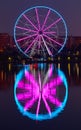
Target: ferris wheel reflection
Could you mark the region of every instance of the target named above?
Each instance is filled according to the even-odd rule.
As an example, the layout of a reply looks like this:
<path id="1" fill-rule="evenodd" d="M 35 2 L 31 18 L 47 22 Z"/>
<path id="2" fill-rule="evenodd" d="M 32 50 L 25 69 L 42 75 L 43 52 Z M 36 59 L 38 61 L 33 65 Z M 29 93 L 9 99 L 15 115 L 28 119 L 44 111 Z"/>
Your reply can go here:
<path id="1" fill-rule="evenodd" d="M 18 73 L 15 80 L 14 91 L 14 95 L 16 103 L 18 107 L 18 108 L 23 115 L 27 116 L 32 119 L 37 120 L 44 120 L 53 118 L 57 116 L 64 108 L 66 104 L 68 96 L 68 86 L 66 78 L 64 74 L 61 70 L 57 69 L 55 65 L 54 64 L 38 63 L 40 64 L 35 64 L 25 65 L 22 70 Z"/>

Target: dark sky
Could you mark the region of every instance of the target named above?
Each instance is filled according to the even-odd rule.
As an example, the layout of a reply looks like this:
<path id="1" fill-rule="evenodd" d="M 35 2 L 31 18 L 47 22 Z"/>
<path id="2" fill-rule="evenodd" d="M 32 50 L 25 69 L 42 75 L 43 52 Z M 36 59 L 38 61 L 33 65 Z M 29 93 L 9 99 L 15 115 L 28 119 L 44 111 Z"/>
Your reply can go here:
<path id="1" fill-rule="evenodd" d="M 81 36 L 81 0 L 0 0 L 0 33 L 4 33 L 5 32 L 13 35 L 13 30 L 15 22 L 18 16 L 25 10 L 33 6 L 39 5 L 43 5 L 48 6 L 55 9 L 56 10 L 62 15 L 66 22 L 68 27 L 68 35 L 79 36 Z"/>

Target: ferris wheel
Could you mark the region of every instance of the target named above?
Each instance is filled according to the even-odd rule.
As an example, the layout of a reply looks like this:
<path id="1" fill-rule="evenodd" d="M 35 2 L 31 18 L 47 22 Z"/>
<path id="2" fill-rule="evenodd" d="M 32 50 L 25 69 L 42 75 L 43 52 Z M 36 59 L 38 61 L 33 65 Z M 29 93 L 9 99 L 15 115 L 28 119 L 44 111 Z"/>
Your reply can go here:
<path id="1" fill-rule="evenodd" d="M 34 57 L 39 58 L 41 57 L 46 58 L 48 56 L 52 57 L 54 56 L 62 50 L 66 43 L 67 35 L 67 27 L 65 22 L 62 16 L 55 10 L 51 8 L 44 6 L 36 6 L 31 8 L 30 8 L 24 11 L 18 18 L 15 24 L 14 29 L 14 36 L 15 42 L 19 50 L 26 56 L 30 58 Z"/>
<path id="2" fill-rule="evenodd" d="M 44 120 L 51 119 L 57 116 L 64 108 L 66 104 L 68 95 L 68 90 L 67 81 L 63 72 L 60 70 L 55 69 L 53 65 L 45 66 L 47 67 L 40 67 L 41 65 L 40 63 L 40 66 L 35 68 L 35 66 L 30 68 L 29 65 L 24 68 L 17 74 L 14 89 L 14 93 L 15 101 L 18 107 L 18 108 L 23 115 L 28 117 L 34 120 L 40 120 L 38 121 Z"/>

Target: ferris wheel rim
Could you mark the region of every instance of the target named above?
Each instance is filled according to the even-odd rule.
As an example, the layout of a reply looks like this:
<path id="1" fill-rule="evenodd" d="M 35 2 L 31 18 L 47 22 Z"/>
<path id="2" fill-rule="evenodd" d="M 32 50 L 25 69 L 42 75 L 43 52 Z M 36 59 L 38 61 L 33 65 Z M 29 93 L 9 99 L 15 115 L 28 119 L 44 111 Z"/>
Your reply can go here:
<path id="1" fill-rule="evenodd" d="M 49 9 L 49 10 L 54 12 L 55 13 L 61 18 L 64 25 L 65 30 L 65 34 L 64 38 L 65 36 L 64 41 L 62 47 L 52 56 L 50 57 L 53 57 L 59 53 L 60 53 L 62 49 L 63 49 L 66 44 L 67 38 L 67 32 L 68 34 L 66 23 L 63 17 L 61 17 L 63 16 L 59 14 L 56 10 L 51 8 L 52 7 L 42 6 L 35 6 L 33 7 L 32 7 L 28 9 L 27 9 L 23 12 L 20 14 L 15 23 L 14 30 L 14 38 L 16 45 L 18 48 L 22 53 L 23 54 L 29 58 L 31 58 L 28 54 L 24 53 L 22 49 L 20 47 L 16 39 L 16 34 L 15 36 L 16 30 L 16 26 L 19 20 L 22 16 L 24 14 L 33 9 L 40 8 Z"/>

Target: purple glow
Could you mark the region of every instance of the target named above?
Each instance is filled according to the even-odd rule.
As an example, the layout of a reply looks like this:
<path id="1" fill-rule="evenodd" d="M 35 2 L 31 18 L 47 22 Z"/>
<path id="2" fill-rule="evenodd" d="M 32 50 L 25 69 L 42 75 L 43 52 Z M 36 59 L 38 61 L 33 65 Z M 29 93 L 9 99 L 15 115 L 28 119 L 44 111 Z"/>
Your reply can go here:
<path id="1" fill-rule="evenodd" d="M 19 81 L 18 84 L 18 88 L 20 89 L 31 90 L 31 86 L 33 86 L 31 84 L 27 84 L 23 81 Z"/>
<path id="2" fill-rule="evenodd" d="M 18 101 L 19 100 L 24 100 L 28 98 L 32 97 L 32 95 L 28 93 L 25 92 L 25 95 L 24 93 L 22 94 L 17 94 Z"/>
<path id="3" fill-rule="evenodd" d="M 17 42 L 19 42 L 23 40 L 25 40 L 32 37 L 37 35 L 38 34 L 35 34 L 28 36 L 18 39 Z"/>
<path id="4" fill-rule="evenodd" d="M 50 116 L 51 116 L 51 110 L 43 94 L 42 97 L 45 104 L 47 110 Z"/>
<path id="5" fill-rule="evenodd" d="M 41 99 L 41 94 L 38 101 L 38 102 L 36 114 L 37 117 L 39 113 L 39 112 Z"/>
<path id="6" fill-rule="evenodd" d="M 35 88 L 38 88 L 38 85 L 36 81 L 34 76 L 27 71 L 25 69 L 25 76 L 32 85 L 34 85 Z"/>
<path id="7" fill-rule="evenodd" d="M 31 108 L 38 98 L 37 96 L 34 100 L 34 97 L 32 100 L 28 100 L 30 101 L 26 103 L 24 109 L 24 111 L 29 110 L 27 109 Z"/>
<path id="8" fill-rule="evenodd" d="M 25 28 L 24 27 L 16 26 L 16 28 L 23 30 L 25 30 L 31 32 L 35 32 L 36 34 L 37 31 Z"/>
<path id="9" fill-rule="evenodd" d="M 52 95 L 56 95 L 56 88 L 54 88 L 50 90 L 50 94 Z"/>
<path id="10" fill-rule="evenodd" d="M 37 31 L 38 29 L 30 20 L 24 13 L 23 15 L 24 17 Z"/>
<path id="11" fill-rule="evenodd" d="M 18 91 L 17 96 L 16 94 L 18 100 L 22 102 L 24 102 L 24 111 L 26 111 L 32 109 L 32 106 L 33 108 L 34 104 L 37 104 L 36 109 L 36 116 L 38 119 L 38 117 L 40 110 L 41 105 L 41 101 L 43 101 L 45 105 L 45 107 L 50 116 L 51 116 L 52 111 L 50 106 L 48 102 L 48 101 L 57 107 L 60 107 L 62 103 L 61 102 L 58 98 L 57 95 L 57 87 L 60 86 L 61 82 L 62 84 L 62 80 L 60 76 L 55 77 L 57 78 L 52 78 L 53 70 L 53 69 L 52 65 L 50 65 L 48 70 L 43 80 L 43 83 L 41 78 L 41 74 L 42 73 L 38 72 L 38 76 L 36 76 L 29 72 L 25 69 L 25 80 L 21 81 L 19 81 L 18 85 L 18 89 L 21 91 Z M 38 77 L 38 81 L 37 82 L 36 77 Z M 48 83 L 48 79 L 52 79 L 49 81 Z"/>
<path id="12" fill-rule="evenodd" d="M 35 10 L 36 12 L 36 14 L 38 25 L 40 31 L 40 23 L 38 13 L 37 7 Z"/>
<path id="13" fill-rule="evenodd" d="M 47 20 L 50 13 L 50 11 L 49 9 L 45 19 L 43 24 L 42 29 L 42 31 L 45 25 Z"/>
<path id="14" fill-rule="evenodd" d="M 45 37 L 57 44 L 61 46 L 63 45 L 50 37 L 44 34 L 43 34 Z"/>
<path id="15" fill-rule="evenodd" d="M 49 71 L 48 69 L 48 76 L 51 77 L 52 75 L 53 69 L 51 64 Z"/>
<path id="16" fill-rule="evenodd" d="M 58 23 L 61 19 L 60 17 L 59 19 L 58 19 L 46 28 L 43 30 L 45 31 L 49 29 L 54 25 Z"/>
<path id="17" fill-rule="evenodd" d="M 51 80 L 51 82 L 47 83 L 44 87 L 44 88 L 48 88 L 49 85 L 49 88 L 53 88 L 60 85 L 62 83 L 62 79 L 59 77 L 56 78 Z"/>
<path id="18" fill-rule="evenodd" d="M 63 19 L 60 14 L 56 11 L 54 11 L 49 8 L 40 7 L 36 7 L 32 9 L 27 11 L 27 12 L 22 13 L 22 14 L 17 21 L 15 27 L 14 33 L 16 36 L 14 37 L 16 42 L 16 44 L 20 51 L 28 57 L 33 58 L 33 57 L 37 58 L 36 55 L 40 55 L 40 57 L 45 58 L 47 59 L 47 55 L 50 55 L 48 56 L 53 57 L 56 53 L 61 51 L 64 46 L 66 41 L 67 29 L 65 25 L 65 23 Z M 60 44 L 59 41 L 60 43 L 59 37 L 61 36 L 65 36 L 60 38 L 62 38 L 62 42 Z M 38 37 L 35 41 L 34 43 L 34 40 L 36 36 Z M 20 39 L 18 39 L 18 36 L 21 36 Z M 58 19 L 55 19 L 56 18 Z"/>
<path id="19" fill-rule="evenodd" d="M 48 98 L 50 101 L 52 103 L 58 107 L 61 106 L 62 103 L 56 98 L 55 98 L 51 96 L 48 97 Z"/>

